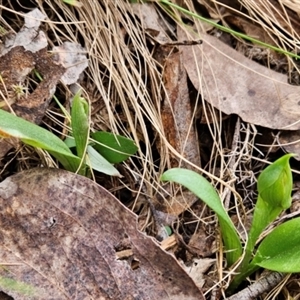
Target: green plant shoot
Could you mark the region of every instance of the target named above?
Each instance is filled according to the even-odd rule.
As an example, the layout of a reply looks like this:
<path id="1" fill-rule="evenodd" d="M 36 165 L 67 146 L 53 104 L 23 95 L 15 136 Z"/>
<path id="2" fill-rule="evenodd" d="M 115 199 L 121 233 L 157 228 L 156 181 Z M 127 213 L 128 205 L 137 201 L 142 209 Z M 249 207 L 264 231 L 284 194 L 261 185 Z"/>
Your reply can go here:
<path id="1" fill-rule="evenodd" d="M 291 195 L 293 182 L 292 177 L 292 173 L 290 168 L 289 161 L 293 154 L 286 154 L 267 167 L 260 175 L 257 183 L 258 193 L 258 197 L 254 211 L 253 218 L 245 250 L 245 255 L 239 269 L 239 274 L 234 279 L 230 287 L 233 290 L 248 276 L 256 270 L 259 266 L 253 262 L 250 261 L 253 254 L 256 242 L 263 230 L 277 218 L 281 212 L 290 207 L 291 203 Z"/>
<path id="2" fill-rule="evenodd" d="M 269 224 L 270 224 L 278 217 L 281 212 L 290 207 L 291 203 L 292 183 L 292 174 L 289 161 L 295 154 L 286 154 L 265 169 L 260 175 L 258 179 L 258 197 L 254 212 L 252 223 L 248 236 L 248 240 L 244 249 L 245 254 L 238 270 L 238 274 L 234 278 L 228 289 L 229 293 L 233 292 L 245 278 L 261 267 L 280 272 L 300 272 L 300 258 L 299 254 L 300 244 L 300 218 L 292 220 L 280 225 L 271 232 L 260 244 L 256 250 L 256 244 L 261 234 Z M 186 187 L 209 206 L 217 214 L 226 251 L 226 257 L 229 267 L 237 262 L 242 252 L 242 245 L 234 226 L 223 206 L 218 195 L 212 186 L 205 178 L 193 171 L 179 168 L 175 168 L 167 171 L 162 175 L 161 179 L 175 182 L 181 184 Z"/>
<path id="3" fill-rule="evenodd" d="M 12 114 L 0 109 L 0 137 L 4 138 L 13 137 L 17 138 L 26 144 L 46 150 L 62 164 L 65 169 L 73 172 L 77 172 L 82 175 L 87 175 L 87 166 L 97 171 L 113 176 L 121 176 L 117 169 L 113 165 L 113 163 L 118 163 L 126 159 L 137 151 L 137 147 L 132 140 L 118 135 L 114 135 L 110 133 L 95 132 L 93 135 L 93 140 L 89 138 L 90 131 L 89 122 L 89 108 L 88 104 L 84 98 L 80 97 L 80 92 L 74 96 L 71 112 L 71 117 L 72 137 L 68 137 L 65 143 L 55 135 L 45 129 Z M 76 155 L 69 149 L 74 147 L 76 148 Z"/>
<path id="4" fill-rule="evenodd" d="M 194 194 L 204 202 L 217 214 L 221 230 L 221 233 L 223 240 L 225 248 L 227 251 L 226 256 L 228 265 L 230 266 L 237 261 L 242 253 L 242 246 L 236 230 L 231 220 L 223 206 L 221 200 L 219 196 L 211 184 L 202 176 L 191 170 L 175 168 L 165 172 L 160 179 L 163 181 L 172 181 L 180 184 L 184 186 L 194 193 Z"/>
<path id="5" fill-rule="evenodd" d="M 87 102 L 84 98 L 83 99 L 78 92 L 73 98 L 71 114 L 71 118 L 72 134 L 75 140 L 77 154 L 80 158 L 84 158 L 88 142 L 90 129 L 89 124 L 89 107 Z"/>

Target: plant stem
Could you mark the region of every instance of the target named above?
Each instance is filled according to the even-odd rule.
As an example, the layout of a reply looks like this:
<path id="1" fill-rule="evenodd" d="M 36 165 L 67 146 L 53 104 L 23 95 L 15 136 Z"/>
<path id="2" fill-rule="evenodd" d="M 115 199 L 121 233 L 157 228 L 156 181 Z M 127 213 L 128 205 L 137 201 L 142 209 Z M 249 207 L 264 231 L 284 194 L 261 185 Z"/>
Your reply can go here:
<path id="1" fill-rule="evenodd" d="M 229 294 L 232 294 L 237 288 L 241 283 L 242 281 L 260 268 L 260 267 L 254 264 L 250 263 L 249 265 L 248 263 L 246 270 L 243 271 L 234 277 L 234 279 L 231 283 L 227 291 L 228 291 Z"/>

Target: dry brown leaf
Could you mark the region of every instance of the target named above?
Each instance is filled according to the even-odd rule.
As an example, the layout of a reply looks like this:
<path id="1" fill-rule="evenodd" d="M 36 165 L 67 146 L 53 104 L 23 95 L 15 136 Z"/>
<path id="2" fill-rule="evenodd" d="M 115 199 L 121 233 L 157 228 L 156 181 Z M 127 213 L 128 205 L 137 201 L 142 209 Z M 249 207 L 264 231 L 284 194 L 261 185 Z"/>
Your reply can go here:
<path id="1" fill-rule="evenodd" d="M 244 56 L 223 43 L 216 38 L 205 34 L 200 34 L 204 44 L 197 46 L 188 46 L 180 47 L 183 54 L 183 61 L 189 77 L 195 87 L 208 102 L 226 114 L 238 114 L 244 121 L 269 128 L 294 130 L 300 128 L 300 87 L 287 84 L 287 76 L 268 69 L 244 57 Z M 186 35 L 182 29 L 178 29 L 179 40 L 186 40 Z"/>
<path id="2" fill-rule="evenodd" d="M 59 169 L 33 169 L 10 177 L 0 183 L 0 235 L 2 246 L 0 250 L 0 275 L 33 286 L 33 294 L 28 296 L 1 286 L 1 289 L 16 299 L 115 299 L 204 299 L 200 290 L 172 256 L 160 248 L 156 242 L 136 229 L 137 217 L 107 191 L 89 179 Z"/>
<path id="3" fill-rule="evenodd" d="M 182 55 L 180 52 L 176 52 L 169 55 L 165 61 L 163 77 L 165 87 L 167 95 L 167 97 L 164 101 L 161 114 L 165 134 L 167 139 L 174 149 L 190 162 L 196 165 L 200 165 L 200 160 L 199 145 L 197 141 L 197 137 L 194 126 L 193 115 L 193 109 L 191 105 L 189 94 L 186 71 L 185 71 L 182 59 Z M 177 161 L 173 161 L 173 165 L 170 167 L 176 167 L 180 166 L 189 168 L 188 164 Z"/>
<path id="4" fill-rule="evenodd" d="M 295 159 L 300 160 L 300 132 L 298 131 L 282 131 L 279 135 L 279 142 L 282 147 L 288 152 L 297 154 L 297 156 L 295 156 Z"/>
<path id="5" fill-rule="evenodd" d="M 190 162 L 196 165 L 200 165 L 200 154 L 197 136 L 194 126 L 193 115 L 193 108 L 190 100 L 187 79 L 187 75 L 183 65 L 181 53 L 175 51 L 166 57 L 164 67 L 163 78 L 167 97 L 164 100 L 161 111 L 162 122 L 166 138 L 170 144 L 179 153 Z M 170 201 L 165 210 L 172 215 L 179 215 L 191 206 L 197 199 L 193 194 L 187 191 L 183 191 L 182 193 L 177 193 L 175 201 Z M 173 157 L 171 167 L 182 167 L 191 169 L 190 165 L 184 162 L 178 160 L 178 158 Z"/>
<path id="6" fill-rule="evenodd" d="M 134 13 L 140 18 L 142 25 L 143 29 L 148 33 L 157 41 L 163 44 L 169 42 L 170 40 L 166 32 L 168 30 L 162 20 L 158 15 L 156 11 L 154 6 L 151 4 L 147 4 L 145 3 L 141 4 L 135 3 L 137 4 L 132 4 L 131 7 Z"/>

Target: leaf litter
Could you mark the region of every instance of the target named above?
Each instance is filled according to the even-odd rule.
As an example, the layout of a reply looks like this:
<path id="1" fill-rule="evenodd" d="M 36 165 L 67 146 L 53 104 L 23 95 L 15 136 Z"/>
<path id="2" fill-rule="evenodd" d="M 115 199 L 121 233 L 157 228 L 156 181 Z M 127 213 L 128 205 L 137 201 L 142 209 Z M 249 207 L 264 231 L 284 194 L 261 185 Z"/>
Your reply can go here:
<path id="1" fill-rule="evenodd" d="M 51 9 L 52 18 L 59 20 L 64 17 L 63 31 L 59 24 L 45 22 L 57 38 L 59 46 L 65 41 L 78 42 L 78 35 L 89 53 L 89 66 L 83 83 L 95 112 L 93 120 L 95 129 L 102 127 L 118 133 L 132 136 L 138 144 L 143 145 L 135 160 L 122 167 L 126 179 L 118 184 L 131 186 L 133 199 L 129 206 L 139 214 L 139 227 L 155 236 L 153 222 L 149 222 L 149 210 L 138 191 L 140 186 L 146 187 L 143 191 L 148 195 L 156 210 L 181 218 L 185 224 L 175 223 L 173 228 L 177 233 L 177 243 L 171 250 L 178 258 L 181 252 L 192 261 L 196 255 L 214 257 L 222 254 L 215 231 L 215 221 L 208 211 L 175 186 L 162 188 L 158 178 L 165 169 L 176 164 L 198 170 L 209 177 L 217 188 L 228 209 L 235 205 L 232 201 L 243 197 L 244 206 L 251 207 L 255 192 L 253 188 L 255 177 L 270 154 L 273 158 L 281 145 L 279 139 L 282 133 L 288 134 L 286 143 L 290 144 L 289 132 L 297 132 L 297 86 L 287 85 L 287 75 L 276 74 L 266 68 L 257 69 L 259 65 L 240 56 L 237 52 L 219 43 L 217 39 L 202 33 L 191 40 L 203 39 L 204 44 L 195 46 L 176 46 L 176 41 L 183 42 L 177 35 L 180 30 L 161 10 L 151 5 L 147 6 L 147 13 L 139 19 L 138 12 L 143 10 L 145 4 L 133 6 L 126 3 L 103 2 L 103 7 L 91 2 L 86 3 L 79 9 L 66 6 L 60 1 L 46 1 Z M 205 292 L 211 288 L 218 291 L 226 284 L 227 277 L 219 276 L 223 272 L 222 265 L 215 264 L 209 268 L 213 276 L 205 280 L 211 284 L 202 287 Z M 205 4 L 210 14 L 210 4 L 218 8 L 214 11 L 218 21 L 223 19 L 224 7 L 214 1 L 197 1 Z M 214 68 L 203 68 L 208 73 L 192 75 L 196 63 L 206 66 L 212 64 Z M 251 17 L 255 20 L 255 9 L 249 1 L 240 1 Z M 216 94 L 216 82 L 220 91 L 234 103 L 226 106 L 219 102 L 221 93 Z M 179 60 L 178 66 L 183 64 L 187 71 L 187 79 L 181 66 L 181 72 L 172 74 L 172 64 Z M 197 235 L 200 240 L 213 239 L 209 242 L 212 251 L 205 250 L 208 244 L 200 245 L 205 248 L 198 250 Z M 238 1 L 232 1 L 232 7 L 227 6 L 227 22 L 230 15 L 239 14 L 233 7 Z M 271 21 L 286 30 L 292 28 L 283 23 L 284 17 Z M 271 139 L 267 141 L 262 134 L 261 146 L 256 143 L 262 132 L 266 132 Z M 185 56 L 200 48 L 200 56 L 194 55 L 188 61 Z M 232 38 L 222 34 L 221 39 L 232 46 Z M 54 229 L 59 225 L 50 217 L 47 224 Z M 247 80 L 247 76 L 253 80 L 261 78 L 254 87 Z M 271 18 L 261 5 L 261 13 L 266 19 Z M 223 80 L 232 82 L 231 89 L 227 90 Z M 174 80 L 173 87 L 166 85 L 167 79 Z M 253 51 L 247 56 L 260 60 Z M 96 178 L 110 187 L 107 179 Z M 240 45 L 238 49 L 243 51 L 244 41 L 238 41 Z M 128 260 L 132 252 L 120 255 Z M 191 18 L 191 22 L 200 27 L 200 22 Z M 213 35 L 220 36 L 219 31 L 212 30 Z M 166 55 L 156 59 L 164 49 Z M 235 124 L 236 115 L 243 119 Z M 198 155 L 196 137 L 201 149 Z M 224 56 L 223 51 L 238 62 Z M 167 49 L 167 44 L 175 40 L 174 44 Z M 282 130 L 280 136 L 276 136 L 278 128 Z M 265 50 L 262 60 L 270 53 Z M 176 106 L 170 105 L 173 96 Z M 161 71 L 169 67 L 169 74 Z M 118 252 L 129 250 L 118 247 Z M 196 160 L 191 163 L 189 154 Z M 275 1 L 270 1 L 267 5 L 274 5 Z M 205 61 L 204 55 L 209 57 L 210 61 Z M 279 93 L 275 91 L 274 86 L 279 87 Z M 198 105 L 202 111 L 194 110 Z M 186 0 L 188 7 L 193 3 Z M 240 110 L 239 101 L 244 105 Z M 277 117 L 271 114 L 272 108 Z M 265 92 L 263 86 L 268 82 Z M 238 211 L 243 211 L 242 207 L 238 207 Z M 291 16 L 290 12 L 282 15 Z M 226 69 L 231 76 L 226 76 Z M 86 22 L 83 28 L 82 19 Z M 224 114 L 235 114 L 231 117 Z M 267 26 L 261 26 L 267 31 Z M 164 123 L 164 117 L 169 121 Z M 192 152 L 185 151 L 192 148 Z M 260 34 L 265 31 L 256 31 Z"/>

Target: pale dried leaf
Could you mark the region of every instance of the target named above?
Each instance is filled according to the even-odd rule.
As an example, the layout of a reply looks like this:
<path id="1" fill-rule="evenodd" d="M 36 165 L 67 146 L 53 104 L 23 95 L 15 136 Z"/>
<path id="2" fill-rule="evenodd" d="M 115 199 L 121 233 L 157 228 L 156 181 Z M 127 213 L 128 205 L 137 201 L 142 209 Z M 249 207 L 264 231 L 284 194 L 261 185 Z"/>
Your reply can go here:
<path id="1" fill-rule="evenodd" d="M 85 70 L 88 65 L 88 61 L 86 57 L 86 51 L 81 45 L 69 42 L 65 42 L 63 45 L 53 48 L 53 52 L 55 53 L 55 60 L 62 66 L 66 69 L 66 70 L 61 79 L 65 84 L 69 85 L 74 83 L 78 80 L 81 73 Z"/>
<path id="2" fill-rule="evenodd" d="M 151 4 L 145 4 L 147 3 L 139 4 L 138 3 L 132 5 L 132 9 L 135 14 L 139 17 L 142 23 L 142 27 L 158 42 L 163 44 L 170 41 L 170 40 L 166 32 L 166 27 L 162 22 L 161 18 L 158 15 L 156 11 L 154 6 Z"/>
<path id="3" fill-rule="evenodd" d="M 226 114 L 237 114 L 245 121 L 251 123 L 274 129 L 286 129 L 291 130 L 300 129 L 300 87 L 287 84 L 287 76 L 268 69 L 255 62 L 248 59 L 233 49 L 221 42 L 217 38 L 204 34 L 200 34 L 204 44 L 197 46 L 188 46 L 180 47 L 183 54 L 184 64 L 190 79 L 195 87 L 208 102 Z M 179 40 L 186 39 L 186 34 L 178 28 Z"/>
<path id="4" fill-rule="evenodd" d="M 5 41 L 4 45 L 0 45 L 0 57 L 7 53 L 15 47 L 19 46 L 23 46 L 25 50 L 29 51 L 34 53 L 46 47 L 47 45 L 47 39 L 45 35 L 42 31 L 38 31 L 41 21 L 45 19 L 46 17 L 40 10 L 36 8 L 30 12 L 25 15 L 25 23 L 21 30 L 15 35 L 13 34 L 9 35 Z"/>
<path id="5" fill-rule="evenodd" d="M 185 269 L 186 271 L 191 277 L 199 288 L 202 288 L 205 283 L 205 280 L 204 275 L 207 271 L 216 261 L 215 259 L 205 258 L 201 258 L 199 259 L 193 259 L 191 265 L 189 266 L 185 266 Z"/>

